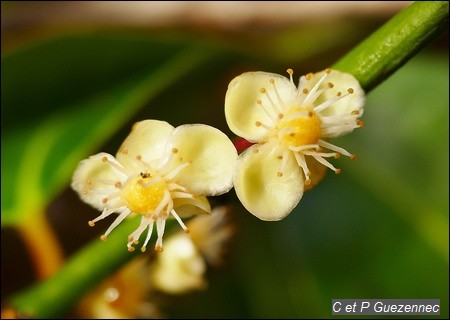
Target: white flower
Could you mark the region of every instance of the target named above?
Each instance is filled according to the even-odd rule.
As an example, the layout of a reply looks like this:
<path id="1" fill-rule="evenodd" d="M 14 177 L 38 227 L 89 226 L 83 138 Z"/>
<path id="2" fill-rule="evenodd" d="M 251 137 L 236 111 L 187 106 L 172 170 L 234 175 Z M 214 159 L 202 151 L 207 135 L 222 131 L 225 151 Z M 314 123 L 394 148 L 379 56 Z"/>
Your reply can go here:
<path id="1" fill-rule="evenodd" d="M 231 224 L 229 214 L 229 207 L 223 206 L 218 206 L 213 209 L 211 215 L 207 215 L 197 216 L 188 221 L 188 225 L 190 232 L 189 237 L 186 233 L 179 232 L 170 235 L 169 239 L 165 240 L 165 247 L 164 254 L 156 256 L 151 267 L 151 282 L 154 287 L 161 291 L 173 294 L 178 294 L 185 293 L 191 290 L 204 289 L 208 286 L 205 277 L 208 265 L 220 265 L 223 261 L 227 245 L 234 232 L 234 228 Z"/>
<path id="2" fill-rule="evenodd" d="M 142 215 L 139 227 L 128 238 L 128 251 L 134 251 L 133 244 L 137 244 L 142 233 L 148 228 L 147 236 L 141 249 L 144 253 L 151 236 L 154 224 L 156 224 L 157 239 L 155 249 L 162 252 L 162 241 L 166 220 L 170 216 L 175 218 L 184 230 L 189 231 L 179 217 L 205 212 L 210 213 L 211 209 L 206 196 L 220 195 L 229 191 L 232 187 L 232 180 L 237 153 L 232 143 L 224 133 L 210 126 L 198 124 L 180 126 L 176 128 L 164 121 L 146 120 L 135 124 L 132 131 L 120 148 L 115 158 L 108 153 L 100 153 L 80 162 L 74 174 L 71 186 L 85 202 L 102 211 L 101 215 L 89 222 L 90 226 L 115 212 L 120 214 L 101 237 L 103 241 L 114 228 L 132 213 Z"/>
<path id="3" fill-rule="evenodd" d="M 365 97 L 364 92 L 359 83 L 352 75 L 331 69 L 301 77 L 297 88 L 292 80 L 293 70 L 287 69 L 291 79 L 276 74 L 261 72 L 247 72 L 235 78 L 230 82 L 225 99 L 225 113 L 227 122 L 231 130 L 236 134 L 255 144 L 249 148 L 239 156 L 234 179 L 234 186 L 238 197 L 247 210 L 262 220 L 279 220 L 287 216 L 300 201 L 305 187 L 311 184 L 313 170 L 312 165 L 321 164 L 337 173 L 341 173 L 326 158 L 344 155 L 353 159 L 356 157 L 344 149 L 329 143 L 325 139 L 344 135 L 364 125 L 359 118 L 362 114 Z"/>

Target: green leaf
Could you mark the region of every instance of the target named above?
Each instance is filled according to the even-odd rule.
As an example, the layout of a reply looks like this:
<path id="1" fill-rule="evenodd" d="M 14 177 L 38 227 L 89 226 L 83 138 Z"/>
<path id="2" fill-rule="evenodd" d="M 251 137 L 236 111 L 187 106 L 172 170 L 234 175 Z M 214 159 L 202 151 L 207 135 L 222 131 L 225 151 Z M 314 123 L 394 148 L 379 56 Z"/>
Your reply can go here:
<path id="1" fill-rule="evenodd" d="M 2 225 L 8 225 L 27 222 L 31 215 L 36 214 L 66 185 L 77 163 L 111 138 L 111 135 L 127 123 L 143 105 L 188 72 L 208 59 L 213 51 L 203 47 L 182 42 L 175 43 L 142 37 L 114 37 L 85 35 L 57 39 L 2 58 L 2 149 L 2 167 L 9 170 L 2 170 L 2 185 L 9 187 L 2 189 Z"/>

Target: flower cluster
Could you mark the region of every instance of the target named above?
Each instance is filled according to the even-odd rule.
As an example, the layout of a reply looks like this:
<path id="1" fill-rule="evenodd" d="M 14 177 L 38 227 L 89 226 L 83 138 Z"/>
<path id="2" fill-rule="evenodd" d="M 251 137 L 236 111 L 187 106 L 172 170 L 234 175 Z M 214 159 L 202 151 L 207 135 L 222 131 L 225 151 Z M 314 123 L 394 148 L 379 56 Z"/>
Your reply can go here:
<path id="1" fill-rule="evenodd" d="M 224 133 L 212 127 L 200 124 L 184 125 L 175 128 L 165 121 L 149 120 L 138 122 L 123 143 L 115 157 L 105 153 L 100 153 L 80 162 L 73 176 L 72 187 L 85 202 L 102 211 L 101 215 L 88 222 L 90 226 L 114 213 L 120 214 L 101 237 L 105 241 L 110 232 L 129 215 L 141 215 L 140 226 L 128 238 L 128 250 L 133 251 L 143 232 L 149 230 L 140 250 L 145 251 L 155 224 L 157 236 L 155 250 L 162 251 L 163 247 L 162 241 L 166 221 L 169 217 L 175 218 L 184 230 L 189 231 L 180 218 L 211 211 L 207 197 L 226 193 L 234 186 L 237 196 L 247 210 L 260 219 L 269 221 L 280 220 L 287 216 L 302 198 L 303 192 L 319 182 L 328 168 L 338 174 L 341 170 L 335 167 L 328 159 L 344 156 L 354 159 L 354 154 L 326 140 L 344 135 L 363 125 L 361 119 L 365 97 L 364 92 L 356 78 L 347 73 L 329 69 L 300 77 L 298 86 L 294 85 L 292 69 L 288 69 L 289 78 L 275 74 L 263 72 L 248 72 L 238 76 L 230 82 L 225 98 L 225 118 L 232 132 L 248 141 L 250 146 L 239 157 L 233 144 Z"/>

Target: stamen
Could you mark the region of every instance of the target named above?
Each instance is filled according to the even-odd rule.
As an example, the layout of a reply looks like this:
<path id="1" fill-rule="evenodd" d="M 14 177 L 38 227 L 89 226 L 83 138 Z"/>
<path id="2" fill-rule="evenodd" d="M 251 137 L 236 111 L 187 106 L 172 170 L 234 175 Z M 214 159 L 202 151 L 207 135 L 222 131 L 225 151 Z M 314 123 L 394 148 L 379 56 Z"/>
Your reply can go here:
<path id="1" fill-rule="evenodd" d="M 318 148 L 318 144 L 309 144 L 311 145 L 294 146 L 289 146 L 289 149 L 295 152 L 297 152 L 309 149 L 314 149 Z"/>
<path id="2" fill-rule="evenodd" d="M 138 240 L 143 232 L 147 227 L 149 222 L 147 220 L 149 219 L 142 215 L 141 222 L 138 228 L 130 234 L 128 238 L 128 242 L 127 246 L 129 249 L 131 248 L 133 244 L 138 243 Z"/>
<path id="3" fill-rule="evenodd" d="M 285 107 L 285 106 L 283 101 L 280 96 L 275 84 L 275 80 L 274 79 L 270 79 L 269 81 L 273 86 L 277 99 L 277 100 L 279 104 L 284 111 Z"/>
<path id="4" fill-rule="evenodd" d="M 145 252 L 146 250 L 147 245 L 151 237 L 153 228 L 154 222 L 151 218 L 150 221 L 148 225 L 148 230 L 146 238 L 142 247 L 141 248 L 141 252 Z"/>
<path id="5" fill-rule="evenodd" d="M 160 219 L 156 221 L 157 236 L 158 235 L 155 247 L 155 251 L 160 252 L 164 251 L 163 250 L 162 238 L 164 233 L 166 219 Z"/>
<path id="6" fill-rule="evenodd" d="M 107 209 L 105 208 L 99 216 L 92 220 L 88 221 L 89 226 L 93 227 L 97 221 L 101 220 L 105 218 L 117 210 L 117 208 L 111 208 Z"/>
<path id="7" fill-rule="evenodd" d="M 332 164 L 320 156 L 312 155 L 316 160 L 325 166 L 329 168 L 335 172 L 336 173 L 340 173 L 341 170 L 340 169 L 336 169 Z"/>
<path id="8" fill-rule="evenodd" d="M 104 234 L 104 236 L 108 236 L 110 232 L 126 218 L 131 212 L 130 210 L 126 208 L 122 212 L 115 220 L 106 231 Z"/>
<path id="9" fill-rule="evenodd" d="M 295 160 L 296 158 L 297 163 L 302 169 L 306 178 L 309 178 L 311 174 L 306 163 L 306 161 L 304 155 L 298 152 L 294 152 Z"/>
<path id="10" fill-rule="evenodd" d="M 294 85 L 293 78 L 293 73 L 294 73 L 292 69 L 290 68 L 288 68 L 287 71 L 288 75 L 289 73 L 290 78 L 290 82 Z"/>
<path id="11" fill-rule="evenodd" d="M 271 131 L 273 128 L 259 121 L 256 121 L 255 124 L 258 127 L 262 127 L 268 131 Z"/>
<path id="12" fill-rule="evenodd" d="M 265 95 L 269 101 L 275 114 L 278 114 L 283 112 L 283 110 L 279 105 L 275 104 L 271 97 L 270 96 L 265 88 L 261 88 L 260 92 L 264 94 L 266 94 Z"/>
<path id="13" fill-rule="evenodd" d="M 177 175 L 185 168 L 191 164 L 188 162 L 184 162 L 186 163 L 183 163 L 178 166 L 167 174 L 165 177 L 170 180 L 171 179 L 172 179 Z"/>
<path id="14" fill-rule="evenodd" d="M 306 117 L 311 117 L 313 114 L 309 111 L 303 111 L 301 112 L 297 112 L 290 114 L 286 116 L 285 121 L 287 121 L 296 119 Z"/>
<path id="15" fill-rule="evenodd" d="M 323 136 L 326 135 L 344 132 L 350 131 L 360 127 L 357 125 L 353 125 L 349 124 L 347 125 L 339 125 L 322 128 L 322 134 Z"/>
<path id="16" fill-rule="evenodd" d="M 312 103 L 316 100 L 317 96 L 315 99 L 312 99 L 312 95 L 317 91 L 319 87 L 328 75 L 330 73 L 326 71 L 325 73 L 315 85 L 311 90 L 309 94 L 307 96 L 304 101 L 304 104 L 308 104 Z"/>
<path id="17" fill-rule="evenodd" d="M 332 104 L 347 96 L 348 96 L 348 94 L 342 95 L 339 91 L 336 97 L 333 97 L 325 101 L 314 108 L 315 113 L 316 112 L 320 112 L 324 110 L 330 106 Z"/>
<path id="18" fill-rule="evenodd" d="M 105 156 L 103 157 L 102 157 L 101 161 L 108 164 L 111 167 L 115 169 L 126 178 L 128 178 L 129 174 L 125 167 L 120 166 L 116 163 L 110 160 Z"/>
<path id="19" fill-rule="evenodd" d="M 166 188 L 164 191 L 163 197 L 158 205 L 155 209 L 152 214 L 152 218 L 155 220 L 156 220 L 161 217 L 159 217 L 159 216 L 164 207 L 169 203 L 169 201 L 171 198 L 169 191 Z"/>
<path id="20" fill-rule="evenodd" d="M 354 89 L 352 88 L 348 88 L 348 91 L 347 89 L 348 93 L 353 94 L 354 93 Z"/>
<path id="21" fill-rule="evenodd" d="M 335 151 L 346 156 L 350 157 L 354 156 L 351 154 L 346 150 L 342 148 L 332 144 L 326 141 L 320 139 L 318 142 L 319 145 L 333 151 Z"/>
<path id="22" fill-rule="evenodd" d="M 357 117 L 353 114 L 351 113 L 349 114 L 338 115 L 326 116 L 322 116 L 321 119 L 322 126 L 325 127 L 330 125 L 334 125 L 339 124 L 339 125 L 344 124 L 354 123 Z"/>
<path id="23" fill-rule="evenodd" d="M 260 105 L 268 117 L 273 121 L 274 121 L 274 116 L 266 109 L 262 103 L 263 102 L 259 99 L 257 99 L 256 102 L 259 106 Z"/>
<path id="24" fill-rule="evenodd" d="M 335 157 L 336 159 L 336 153 L 323 153 L 312 151 L 304 151 L 303 154 L 306 155 L 312 156 L 329 157 Z"/>
<path id="25" fill-rule="evenodd" d="M 171 213 L 178 222 L 183 229 L 186 233 L 189 233 L 189 230 L 178 215 L 175 210 L 174 211 L 172 208 Z"/>

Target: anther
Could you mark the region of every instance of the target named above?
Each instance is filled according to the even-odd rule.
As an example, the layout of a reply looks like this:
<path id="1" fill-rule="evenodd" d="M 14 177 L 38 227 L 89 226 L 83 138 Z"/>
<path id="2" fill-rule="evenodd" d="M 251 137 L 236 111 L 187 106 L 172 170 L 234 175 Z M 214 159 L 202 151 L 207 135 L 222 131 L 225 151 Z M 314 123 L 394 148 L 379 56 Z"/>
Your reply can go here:
<path id="1" fill-rule="evenodd" d="M 84 195 L 87 195 L 89 191 L 89 189 L 87 188 L 83 188 L 83 191 L 82 191 Z"/>
<path id="2" fill-rule="evenodd" d="M 146 250 L 146 246 L 142 246 L 141 248 L 141 252 L 144 253 Z"/>
<path id="3" fill-rule="evenodd" d="M 305 76 L 306 80 L 311 80 L 312 76 L 313 78 L 313 73 L 309 73 Z"/>
<path id="4" fill-rule="evenodd" d="M 255 124 L 258 128 L 260 126 L 263 124 L 259 121 L 256 121 Z"/>
<path id="5" fill-rule="evenodd" d="M 108 200 L 107 198 L 103 198 L 102 201 L 103 204 L 106 204 Z"/>
<path id="6" fill-rule="evenodd" d="M 163 247 L 161 246 L 155 246 L 155 249 L 154 250 L 158 252 L 162 252 L 163 251 Z"/>
<path id="7" fill-rule="evenodd" d="M 354 110 L 350 113 L 353 115 L 359 115 L 360 114 L 359 110 Z"/>
<path id="8" fill-rule="evenodd" d="M 311 179 L 306 179 L 304 183 L 306 184 L 304 185 L 310 185 L 311 183 Z"/>
<path id="9" fill-rule="evenodd" d="M 335 160 L 336 159 L 340 158 L 341 154 L 337 152 L 336 151 L 334 158 L 335 156 Z"/>
<path id="10" fill-rule="evenodd" d="M 285 116 L 281 113 L 279 113 L 278 116 L 279 119 L 281 119 Z"/>
<path id="11" fill-rule="evenodd" d="M 334 84 L 330 82 L 328 82 L 328 86 L 329 88 L 333 88 L 334 86 Z"/>
<path id="12" fill-rule="evenodd" d="M 92 179 L 88 179 L 87 183 L 90 187 L 91 185 L 92 187 L 93 181 Z"/>
<path id="13" fill-rule="evenodd" d="M 278 155 L 280 156 L 276 156 L 278 157 L 276 158 L 280 160 L 284 158 L 283 157 L 282 155 Z"/>
<path id="14" fill-rule="evenodd" d="M 280 177 L 284 176 L 283 175 L 283 173 L 281 172 L 277 172 L 277 176 Z"/>
<path id="15" fill-rule="evenodd" d="M 131 252 L 132 252 L 136 249 L 132 246 L 130 246 L 129 248 L 128 246 L 128 251 Z"/>
<path id="16" fill-rule="evenodd" d="M 351 95 L 352 94 L 354 93 L 354 89 L 352 88 L 348 88 L 347 92 L 348 91 Z"/>
<path id="17" fill-rule="evenodd" d="M 269 81 L 272 85 L 273 83 L 274 85 L 275 81 L 274 79 L 270 79 Z"/>
<path id="18" fill-rule="evenodd" d="M 177 148 L 173 148 L 172 151 L 172 153 L 177 153 L 178 151 L 178 149 Z"/>
<path id="19" fill-rule="evenodd" d="M 352 160 L 356 160 L 357 158 L 357 156 L 355 155 L 351 155 L 350 158 Z"/>
<path id="20" fill-rule="evenodd" d="M 336 95 L 339 97 L 343 94 L 339 91 L 339 93 L 338 91 Z"/>
<path id="21" fill-rule="evenodd" d="M 107 240 L 107 236 L 105 235 L 101 235 L 100 238 L 100 240 L 105 241 Z"/>
<path id="22" fill-rule="evenodd" d="M 262 101 L 259 99 L 257 99 L 256 102 L 257 104 L 262 105 Z"/>
<path id="23" fill-rule="evenodd" d="M 286 70 L 289 75 L 292 76 L 293 74 L 293 69 L 289 68 Z"/>
<path id="24" fill-rule="evenodd" d="M 335 174 L 340 174 L 341 173 L 341 169 L 336 169 L 335 172 Z"/>
<path id="25" fill-rule="evenodd" d="M 264 88 L 261 88 L 260 91 L 261 93 L 265 93 L 268 91 Z"/>
<path id="26" fill-rule="evenodd" d="M 358 127 L 362 128 L 360 127 L 364 127 L 365 124 L 362 120 L 358 119 L 356 122 L 357 126 L 358 124 Z"/>
<path id="27" fill-rule="evenodd" d="M 137 155 L 136 158 L 136 159 L 140 161 L 142 158 L 142 156 L 141 155 Z"/>
<path id="28" fill-rule="evenodd" d="M 95 225 L 95 224 L 91 219 L 89 222 L 88 220 L 88 224 L 90 227 L 94 227 Z"/>
<path id="29" fill-rule="evenodd" d="M 331 70 L 332 69 L 329 68 L 325 69 L 325 72 L 328 74 L 332 73 L 331 72 Z"/>
<path id="30" fill-rule="evenodd" d="M 301 91 L 305 94 L 307 94 L 309 92 L 307 88 L 305 88 Z"/>
<path id="31" fill-rule="evenodd" d="M 309 118 L 313 117 L 314 113 L 312 111 L 308 111 L 308 117 L 311 117 Z"/>
<path id="32" fill-rule="evenodd" d="M 119 181 L 118 181 L 115 183 L 115 187 L 118 188 L 122 187 L 121 186 L 121 182 Z"/>
<path id="33" fill-rule="evenodd" d="M 106 156 L 104 156 L 104 158 L 103 156 L 101 160 L 104 162 L 107 162 L 108 160 Z"/>

